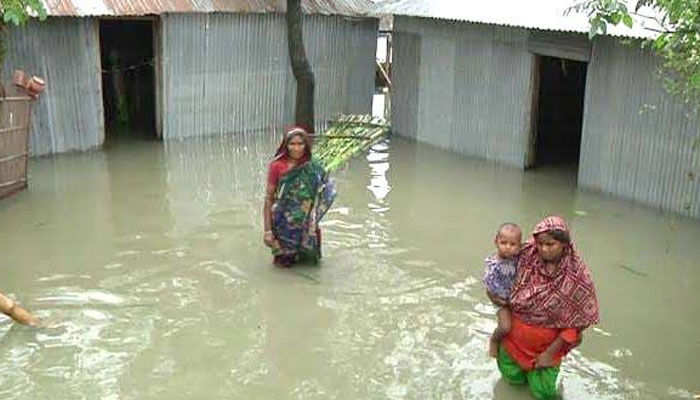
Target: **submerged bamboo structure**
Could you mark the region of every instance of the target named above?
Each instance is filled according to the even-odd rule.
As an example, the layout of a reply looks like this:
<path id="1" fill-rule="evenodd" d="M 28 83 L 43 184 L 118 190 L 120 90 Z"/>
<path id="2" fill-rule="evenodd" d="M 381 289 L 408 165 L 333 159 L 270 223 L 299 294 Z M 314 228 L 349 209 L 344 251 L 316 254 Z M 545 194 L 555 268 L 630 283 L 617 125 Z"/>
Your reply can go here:
<path id="1" fill-rule="evenodd" d="M 390 134 L 390 125 L 383 119 L 366 115 L 345 115 L 334 121 L 324 133 L 315 136 L 314 159 L 321 164 L 327 172 L 332 172 L 344 165 L 353 157 L 365 151 L 375 144 L 385 139 Z"/>

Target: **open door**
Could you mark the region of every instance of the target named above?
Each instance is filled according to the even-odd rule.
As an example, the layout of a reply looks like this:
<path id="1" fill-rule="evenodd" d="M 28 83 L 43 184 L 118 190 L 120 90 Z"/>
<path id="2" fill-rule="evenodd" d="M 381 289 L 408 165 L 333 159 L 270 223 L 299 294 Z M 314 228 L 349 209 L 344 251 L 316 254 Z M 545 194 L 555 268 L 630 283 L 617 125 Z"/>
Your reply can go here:
<path id="1" fill-rule="evenodd" d="M 536 56 L 536 75 L 533 79 L 533 86 L 535 90 L 532 108 L 533 112 L 532 139 L 527 162 L 528 167 L 555 166 L 562 166 L 578 168 L 581 142 L 587 63 L 583 62 L 554 57 Z"/>
<path id="2" fill-rule="evenodd" d="M 156 72 L 154 31 L 156 22 L 151 19 L 107 19 L 100 21 L 100 46 L 102 69 L 104 116 L 106 135 L 106 141 L 112 141 L 122 136 L 127 136 L 140 139 L 154 139 L 158 137 L 156 122 Z"/>

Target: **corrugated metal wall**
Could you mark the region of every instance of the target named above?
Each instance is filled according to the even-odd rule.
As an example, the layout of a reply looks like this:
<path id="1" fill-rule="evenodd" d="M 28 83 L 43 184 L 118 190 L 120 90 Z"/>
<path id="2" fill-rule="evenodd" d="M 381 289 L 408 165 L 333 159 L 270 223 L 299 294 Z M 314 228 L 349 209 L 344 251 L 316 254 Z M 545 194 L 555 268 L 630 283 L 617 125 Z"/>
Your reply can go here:
<path id="1" fill-rule="evenodd" d="M 14 69 L 23 69 L 28 73 L 37 75 L 47 80 L 46 90 L 37 101 L 33 103 L 30 148 L 32 156 L 76 150 L 85 150 L 101 145 L 104 139 L 104 133 L 98 32 L 95 18 L 51 18 L 39 24 L 33 22 L 22 28 L 10 28 L 7 37 L 8 49 L 3 65 L 3 83 L 9 83 Z"/>
<path id="2" fill-rule="evenodd" d="M 689 118 L 690 111 L 666 93 L 658 73 L 658 60 L 638 47 L 621 45 L 618 39 L 608 38 L 598 39 L 592 49 L 585 39 L 576 34 L 550 33 L 408 17 L 394 17 L 394 85 L 392 123 L 397 134 L 461 153 L 524 168 L 531 129 L 531 112 L 535 53 L 586 61 L 590 59 L 587 81 L 579 178 L 579 185 L 656 207 L 694 217 L 700 217 L 700 150 L 692 148 L 700 129 L 697 119 Z"/>
<path id="3" fill-rule="evenodd" d="M 479 25 L 406 17 L 394 17 L 394 93 L 392 101 L 392 121 L 397 134 L 464 154 L 522 168 L 525 163 L 530 127 L 534 57 L 527 49 L 528 32 L 524 29 Z"/>
<path id="4" fill-rule="evenodd" d="M 688 110 L 666 92 L 658 73 L 658 61 L 651 55 L 635 46 L 625 46 L 612 39 L 604 38 L 595 41 L 588 71 L 579 178 L 580 185 L 671 211 L 694 217 L 700 217 L 700 183 L 697 177 L 692 181 L 688 176 L 689 171 L 697 174 L 700 163 L 700 149 L 692 150 L 692 144 L 700 128 L 697 119 L 688 118 Z"/>
<path id="5" fill-rule="evenodd" d="M 295 83 L 289 64 L 284 16 L 279 14 L 253 15 L 229 14 L 177 14 L 163 16 L 163 135 L 165 139 L 222 134 L 270 128 L 293 123 Z M 316 112 L 318 121 L 344 113 L 370 113 L 374 85 L 374 54 L 376 50 L 377 20 L 352 20 L 335 17 L 311 16 L 305 20 L 304 29 L 306 49 L 316 77 Z"/>
<path id="6" fill-rule="evenodd" d="M 530 32 L 528 40 L 528 50 L 539 55 L 568 59 L 586 62 L 590 62 L 591 43 L 587 36 L 582 34 L 541 31 L 534 30 Z"/>
<path id="7" fill-rule="evenodd" d="M 176 14 L 163 16 L 162 25 L 162 78 L 163 130 L 165 139 L 236 132 L 284 125 L 292 122 L 295 82 L 289 66 L 284 17 L 279 14 Z M 34 105 L 31 138 L 32 156 L 88 149 L 102 145 L 104 138 L 104 130 L 100 66 L 98 20 L 93 18 L 51 18 L 39 25 L 32 23 L 24 28 L 11 29 L 8 38 L 9 48 L 4 64 L 3 82 L 9 82 L 13 70 L 18 68 L 47 79 L 47 90 Z M 342 113 L 370 113 L 374 88 L 374 58 L 378 21 L 370 19 L 352 20 L 340 17 L 310 16 L 305 19 L 305 43 L 316 77 L 316 103 L 318 122 Z"/>

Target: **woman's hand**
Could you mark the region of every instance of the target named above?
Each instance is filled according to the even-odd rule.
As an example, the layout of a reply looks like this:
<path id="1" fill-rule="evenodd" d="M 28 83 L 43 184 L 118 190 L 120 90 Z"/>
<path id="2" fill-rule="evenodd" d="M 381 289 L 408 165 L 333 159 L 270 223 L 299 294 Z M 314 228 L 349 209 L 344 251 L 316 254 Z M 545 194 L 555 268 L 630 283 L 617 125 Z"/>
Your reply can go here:
<path id="1" fill-rule="evenodd" d="M 274 245 L 275 239 L 273 234 L 272 231 L 266 231 L 264 234 L 263 240 L 266 246 L 271 247 L 271 249 Z"/>
<path id="2" fill-rule="evenodd" d="M 544 351 L 544 352 L 539 354 L 536 358 L 534 367 L 537 368 L 546 368 L 555 366 L 555 364 L 552 357 L 548 351 Z"/>

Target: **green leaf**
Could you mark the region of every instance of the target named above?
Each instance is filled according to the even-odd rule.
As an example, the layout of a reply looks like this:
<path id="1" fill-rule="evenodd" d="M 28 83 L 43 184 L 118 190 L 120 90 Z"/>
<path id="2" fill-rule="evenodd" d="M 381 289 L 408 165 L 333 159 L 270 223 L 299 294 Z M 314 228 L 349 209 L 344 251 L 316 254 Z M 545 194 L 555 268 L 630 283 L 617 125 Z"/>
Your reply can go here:
<path id="1" fill-rule="evenodd" d="M 609 20 L 607 21 L 615 25 L 619 24 L 622 18 L 622 15 L 619 13 L 615 13 L 611 15 Z"/>
<path id="2" fill-rule="evenodd" d="M 601 28 L 606 26 L 605 20 L 604 22 L 600 17 L 596 16 L 590 21 L 589 38 L 590 39 L 592 39 L 603 30 Z"/>
<path id="3" fill-rule="evenodd" d="M 629 28 L 632 28 L 633 24 L 633 20 L 631 16 L 629 14 L 625 14 L 622 20 L 625 25 Z"/>
<path id="4" fill-rule="evenodd" d="M 660 36 L 654 40 L 653 45 L 654 49 L 658 51 L 662 50 L 666 45 L 667 43 L 667 37 L 664 35 Z"/>
<path id="5" fill-rule="evenodd" d="M 700 72 L 698 73 L 696 73 L 690 76 L 689 80 L 692 85 L 700 86 Z"/>
<path id="6" fill-rule="evenodd" d="M 596 28 L 593 26 L 592 25 L 589 29 L 588 36 L 589 40 L 593 40 L 597 33 Z"/>
<path id="7" fill-rule="evenodd" d="M 41 20 L 46 19 L 47 13 L 45 8 L 40 0 L 0 0 L 0 13 L 2 13 L 2 20 L 5 24 L 24 25 L 31 17 L 36 16 Z"/>

